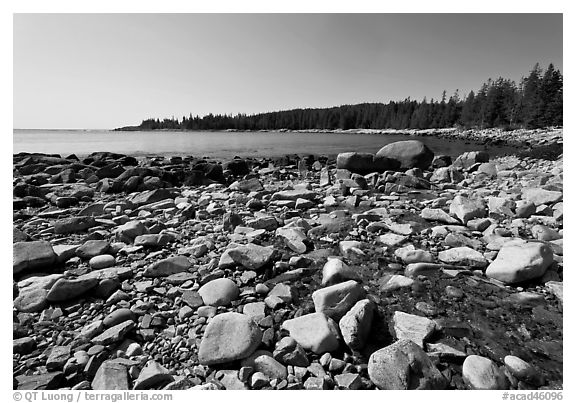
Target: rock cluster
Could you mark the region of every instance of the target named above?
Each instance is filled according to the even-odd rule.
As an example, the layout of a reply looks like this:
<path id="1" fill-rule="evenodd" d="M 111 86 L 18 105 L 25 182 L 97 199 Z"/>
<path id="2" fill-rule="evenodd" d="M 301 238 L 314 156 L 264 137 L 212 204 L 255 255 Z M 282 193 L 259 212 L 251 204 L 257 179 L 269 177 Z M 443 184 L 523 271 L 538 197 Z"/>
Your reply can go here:
<path id="1" fill-rule="evenodd" d="M 13 306 L 13 361 L 14 387 L 20 389 L 331 389 L 507 389 L 562 388 L 563 231 L 562 162 L 504 156 L 487 162 L 484 155 L 466 153 L 453 161 L 444 157 L 433 163 L 431 151 L 414 141 L 385 148 L 375 155 L 343 155 L 335 160 L 306 158 L 309 170 L 305 179 L 296 165 L 279 161 L 234 159 L 223 164 L 190 158 L 156 158 L 140 160 L 112 153 L 96 153 L 84 159 L 46 155 L 14 155 Z"/>

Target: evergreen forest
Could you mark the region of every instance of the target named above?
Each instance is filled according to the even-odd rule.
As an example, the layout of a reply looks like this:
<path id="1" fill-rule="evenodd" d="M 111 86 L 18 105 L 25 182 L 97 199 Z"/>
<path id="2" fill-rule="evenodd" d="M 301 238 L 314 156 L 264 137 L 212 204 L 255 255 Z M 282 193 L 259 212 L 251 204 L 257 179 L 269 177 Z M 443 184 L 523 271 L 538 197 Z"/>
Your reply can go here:
<path id="1" fill-rule="evenodd" d="M 116 130 L 275 130 L 285 129 L 294 130 L 319 129 L 394 129 L 467 128 L 502 128 L 506 129 L 525 128 L 539 128 L 563 125 L 563 75 L 551 63 L 545 71 L 537 63 L 526 77 L 521 78 L 518 83 L 501 77 L 485 82 L 476 92 L 472 91 L 463 97 L 457 89 L 449 98 L 445 90 L 439 99 L 434 99 L 418 101 L 407 98 L 402 101 L 393 101 L 386 103 L 366 103 L 325 108 L 294 109 L 290 110 L 255 114 L 219 115 L 209 114 L 203 117 L 189 115 L 180 119 L 175 118 L 163 119 L 146 119 L 138 126 L 124 127 Z"/>

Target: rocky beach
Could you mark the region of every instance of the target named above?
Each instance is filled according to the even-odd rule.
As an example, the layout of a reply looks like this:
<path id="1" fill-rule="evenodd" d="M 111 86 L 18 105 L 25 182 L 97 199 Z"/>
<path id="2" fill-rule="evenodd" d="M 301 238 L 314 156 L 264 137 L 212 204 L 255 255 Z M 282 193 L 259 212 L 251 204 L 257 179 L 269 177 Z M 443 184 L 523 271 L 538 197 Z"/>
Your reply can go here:
<path id="1" fill-rule="evenodd" d="M 13 389 L 133 390 L 230 389 L 324 390 L 343 389 L 563 389 L 563 174 L 562 129 L 511 132 L 481 131 L 467 133 L 471 140 L 523 144 L 518 154 L 493 158 L 481 151 L 467 152 L 456 158 L 432 153 L 416 136 L 439 134 L 418 132 L 412 140 L 389 144 L 375 154 L 351 152 L 336 156 L 294 156 L 217 161 L 199 157 L 164 157 L 140 158 L 106 151 L 84 157 L 22 153 L 13 155 Z M 443 136 L 458 136 L 449 130 Z"/>

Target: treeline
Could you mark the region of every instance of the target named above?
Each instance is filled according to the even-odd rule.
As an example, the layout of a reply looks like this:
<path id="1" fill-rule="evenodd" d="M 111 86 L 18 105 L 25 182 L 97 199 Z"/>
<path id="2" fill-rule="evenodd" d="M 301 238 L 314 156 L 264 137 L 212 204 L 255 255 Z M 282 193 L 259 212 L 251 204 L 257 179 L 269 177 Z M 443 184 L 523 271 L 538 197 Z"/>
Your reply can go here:
<path id="1" fill-rule="evenodd" d="M 551 63 L 544 72 L 537 63 L 527 77 L 521 79 L 518 84 L 509 79 L 499 78 L 495 80 L 489 79 L 477 92 L 471 91 L 463 100 L 457 90 L 448 100 L 445 90 L 439 100 L 423 100 L 419 102 L 408 98 L 401 102 L 377 103 L 367 103 L 327 108 L 307 109 L 299 109 L 250 115 L 243 114 L 231 115 L 216 115 L 210 114 L 203 117 L 189 115 L 180 119 L 146 119 L 137 127 L 126 127 L 119 130 L 156 130 L 161 129 L 184 130 L 270 130 L 289 129 L 293 130 L 312 129 L 418 129 L 455 127 L 472 128 L 537 128 L 563 125 L 563 76 Z"/>

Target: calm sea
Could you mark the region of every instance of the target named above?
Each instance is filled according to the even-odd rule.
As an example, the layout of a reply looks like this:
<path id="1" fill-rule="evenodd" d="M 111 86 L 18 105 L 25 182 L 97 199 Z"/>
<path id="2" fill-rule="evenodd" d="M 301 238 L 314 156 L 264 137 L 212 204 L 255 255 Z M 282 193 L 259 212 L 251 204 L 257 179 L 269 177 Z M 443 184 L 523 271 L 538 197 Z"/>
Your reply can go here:
<path id="1" fill-rule="evenodd" d="M 189 155 L 197 157 L 228 158 L 235 156 L 248 157 L 281 156 L 289 154 L 301 154 L 332 155 L 342 152 L 354 151 L 376 153 L 383 145 L 402 140 L 417 139 L 427 144 L 435 153 L 456 156 L 466 151 L 487 150 L 491 156 L 514 153 L 514 149 L 510 147 L 497 147 L 446 139 L 405 135 L 317 133 L 263 132 L 198 132 L 162 131 L 116 132 L 104 130 L 38 130 L 17 129 L 13 130 L 13 153 L 24 152 L 36 152 L 60 154 L 65 157 L 70 154 L 84 156 L 97 151 L 108 151 L 137 156 L 154 155 Z"/>

